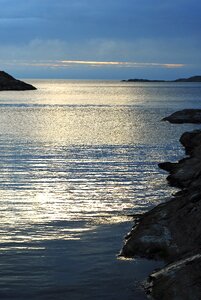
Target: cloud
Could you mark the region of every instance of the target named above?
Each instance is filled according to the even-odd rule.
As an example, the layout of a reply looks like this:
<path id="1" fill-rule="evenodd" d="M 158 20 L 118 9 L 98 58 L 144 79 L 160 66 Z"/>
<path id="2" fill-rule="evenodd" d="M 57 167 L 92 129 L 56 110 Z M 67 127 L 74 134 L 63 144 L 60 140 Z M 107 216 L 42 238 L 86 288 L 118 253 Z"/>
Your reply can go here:
<path id="1" fill-rule="evenodd" d="M 60 61 L 57 60 L 53 61 L 14 61 L 4 62 L 4 64 L 18 66 L 37 67 L 44 68 L 42 67 L 49 68 L 64 68 L 80 66 L 95 67 L 110 67 L 131 68 L 147 68 L 151 67 L 151 68 L 155 67 L 166 68 L 180 68 L 185 66 L 184 64 L 158 63 L 152 63 L 136 62 L 114 61 L 89 61 L 83 60 L 85 61 L 77 60 L 64 60 Z"/>
<path id="2" fill-rule="evenodd" d="M 178 68 L 186 66 L 183 64 L 170 64 L 163 63 L 165 64 L 159 63 L 152 63 L 134 62 L 114 61 L 84 61 L 76 60 L 78 61 L 68 60 L 64 60 L 62 61 L 58 61 L 58 67 L 66 67 L 70 65 L 85 65 L 93 67 L 103 67 L 107 66 L 118 67 L 140 68 L 154 67 L 173 68 Z"/>
<path id="3" fill-rule="evenodd" d="M 50 40 L 34 39 L 28 43 L 7 45 L 2 43 L 0 46 L 0 59 L 6 61 L 32 61 L 34 60 L 41 61 L 39 60 L 62 61 L 66 60 L 71 61 L 105 61 L 130 62 L 134 61 L 147 63 L 154 62 L 152 63 L 171 64 L 200 64 L 201 56 L 200 50 L 201 44 L 199 40 L 194 43 L 190 43 L 190 40 L 186 39 L 162 39 L 156 40 L 140 38 L 131 42 L 130 41 L 106 39 L 98 39 L 86 40 L 81 44 L 78 42 L 68 42 L 61 40 Z"/>
<path id="4" fill-rule="evenodd" d="M 201 7 L 201 2 L 197 0 L 176 0 L 172 1 L 150 0 L 72 0 L 19 0 L 0 0 L 1 9 L 0 14 L 0 37 L 1 41 L 0 48 L 1 68 L 9 64 L 14 67 L 23 62 L 34 69 L 51 68 L 59 69 L 70 68 L 109 69 L 118 67 L 122 70 L 143 69 L 181 70 L 191 65 L 194 69 L 200 67 L 201 55 L 200 49 L 201 45 L 200 35 L 201 19 L 199 14 Z"/>
<path id="5" fill-rule="evenodd" d="M 156 39 L 164 37 L 168 38 L 172 37 L 179 38 L 193 35 L 199 38 L 200 32 L 201 20 L 199 14 L 201 7 L 198 0 L 193 0 L 190 2 L 186 0 L 164 1 L 154 0 L 150 1 L 144 0 L 101 0 L 75 0 L 71 1 L 67 0 L 61 0 L 57 1 L 53 0 L 22 0 L 18 1 L 14 0 L 5 0 L 1 6 L 0 16 L 1 26 L 5 29 L 0 31 L 1 42 L 8 41 L 14 39 L 16 43 L 20 43 L 24 41 L 29 41 L 35 38 L 44 39 L 57 39 L 70 42 L 75 41 L 82 41 L 88 39 L 122 39 L 126 41 L 133 41 L 142 37 Z"/>
<path id="6" fill-rule="evenodd" d="M 1 68 L 18 77 L 20 73 L 22 78 L 32 77 L 36 78 L 40 77 L 47 78 L 87 78 L 106 78 L 110 79 L 113 78 L 151 78 L 155 79 L 160 78 L 169 78 L 169 79 L 186 76 L 189 60 L 185 57 L 186 53 L 173 56 L 169 55 L 170 51 L 162 51 L 168 49 L 169 41 L 165 44 L 162 40 L 155 44 L 152 40 L 142 39 L 135 42 L 127 42 L 120 40 L 113 40 L 101 39 L 89 40 L 82 44 L 82 46 L 78 43 L 69 43 L 59 40 L 49 40 L 33 39 L 30 43 L 19 45 L 0 45 L 0 62 Z M 173 71 L 185 70 L 174 75 Z M 200 59 L 197 55 L 195 59 Z M 190 71 L 189 75 L 194 74 Z M 174 43 L 172 42 L 172 49 Z"/>

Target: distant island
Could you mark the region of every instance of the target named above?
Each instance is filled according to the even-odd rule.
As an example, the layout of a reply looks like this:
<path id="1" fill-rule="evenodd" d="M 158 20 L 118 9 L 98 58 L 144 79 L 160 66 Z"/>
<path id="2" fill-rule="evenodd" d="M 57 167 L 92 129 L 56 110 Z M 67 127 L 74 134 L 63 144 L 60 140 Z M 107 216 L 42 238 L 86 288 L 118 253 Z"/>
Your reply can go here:
<path id="1" fill-rule="evenodd" d="M 140 79 L 134 79 L 122 80 L 122 82 L 149 82 L 147 83 L 152 82 L 201 82 L 201 77 L 200 75 L 198 76 L 194 76 L 187 78 L 182 78 L 170 81 L 166 80 L 156 80 Z"/>
<path id="2" fill-rule="evenodd" d="M 7 73 L 3 71 L 0 71 L 0 91 L 9 91 L 13 90 L 17 91 L 30 90 L 36 90 L 36 88 L 30 84 L 24 82 L 16 79 Z"/>

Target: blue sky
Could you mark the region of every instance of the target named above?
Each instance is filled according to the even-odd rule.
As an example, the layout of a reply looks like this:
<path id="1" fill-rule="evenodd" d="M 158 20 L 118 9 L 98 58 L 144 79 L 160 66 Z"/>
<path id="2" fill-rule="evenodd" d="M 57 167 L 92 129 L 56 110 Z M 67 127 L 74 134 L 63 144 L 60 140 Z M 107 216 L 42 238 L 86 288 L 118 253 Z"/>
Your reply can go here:
<path id="1" fill-rule="evenodd" d="M 158 0 L 53 0 L 0 0 L 0 58 L 1 68 L 19 77 L 51 78 L 116 79 L 129 78 L 174 79 L 178 77 L 188 76 L 201 74 L 201 20 L 200 16 L 201 4 L 199 0 L 172 0 L 166 1 Z"/>

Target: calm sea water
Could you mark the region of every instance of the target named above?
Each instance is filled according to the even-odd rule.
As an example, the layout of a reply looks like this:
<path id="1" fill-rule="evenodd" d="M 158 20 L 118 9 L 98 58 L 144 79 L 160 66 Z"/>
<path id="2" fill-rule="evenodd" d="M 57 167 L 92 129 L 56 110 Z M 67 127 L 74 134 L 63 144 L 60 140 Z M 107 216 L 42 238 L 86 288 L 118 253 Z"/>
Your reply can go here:
<path id="1" fill-rule="evenodd" d="M 140 259 L 134 260 L 120 260 L 116 258 L 121 248 L 124 235 L 132 228 L 131 214 L 145 211 L 167 198 L 172 191 L 166 184 L 165 173 L 158 169 L 157 163 L 166 160 L 176 160 L 184 154 L 177 140 L 183 131 L 198 128 L 193 125 L 172 125 L 159 120 L 176 110 L 201 106 L 201 84 L 151 83 L 142 84 L 105 81 L 34 80 L 30 82 L 39 88 L 35 91 L 15 92 L 0 92 L 0 99 L 0 207 L 1 211 L 0 226 L 0 299 L 36 299 L 87 300 L 96 299 L 117 300 L 123 298 L 140 300 L 147 299 L 139 284 L 152 270 L 161 264 Z"/>

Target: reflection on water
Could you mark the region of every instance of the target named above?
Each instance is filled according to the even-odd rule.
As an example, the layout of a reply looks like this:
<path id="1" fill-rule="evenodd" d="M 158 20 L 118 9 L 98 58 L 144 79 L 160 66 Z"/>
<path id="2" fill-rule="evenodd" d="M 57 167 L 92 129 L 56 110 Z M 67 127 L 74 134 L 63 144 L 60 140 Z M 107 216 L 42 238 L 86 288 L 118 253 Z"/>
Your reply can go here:
<path id="1" fill-rule="evenodd" d="M 143 125 L 143 116 L 137 115 L 135 110 L 124 107 L 95 107 L 97 106 L 87 107 L 72 106 L 66 107 L 44 107 L 40 108 L 36 106 L 30 107 L 11 107 L 2 107 L 0 114 L 0 134 L 14 135 L 19 138 L 33 139 L 44 142 L 54 142 L 56 147 L 58 143 L 63 143 L 66 145 L 85 144 L 83 145 L 100 144 L 98 145 L 107 144 L 111 145 L 116 144 L 129 144 L 136 137 L 138 140 L 139 130 Z"/>
<path id="2" fill-rule="evenodd" d="M 0 195 L 1 207 L 0 230 L 0 299 L 66 299 L 70 300 L 113 299 L 117 300 L 126 295 L 128 300 L 134 297 L 139 300 L 146 298 L 134 282 L 143 278 L 153 267 L 152 263 L 134 261 L 132 262 L 118 261 L 114 258 L 121 246 L 122 237 L 130 227 L 128 215 L 146 210 L 166 197 L 169 193 L 162 172 L 157 167 L 157 162 L 169 159 L 175 159 L 179 152 L 179 145 L 175 143 L 182 131 L 193 126 L 183 125 L 176 127 L 158 121 L 171 110 L 171 98 L 176 97 L 175 106 L 179 106 L 181 101 L 180 95 L 186 95 L 185 102 L 191 93 L 196 100 L 200 91 L 199 85 L 195 88 L 171 86 L 136 85 L 111 82 L 98 82 L 36 81 L 37 91 L 29 92 L 4 92 L 0 94 Z"/>
<path id="3" fill-rule="evenodd" d="M 2 145 L 1 162 L 2 167 L 0 176 L 1 208 L 4 213 L 1 219 L 2 229 L 5 233 L 2 237 L 1 241 L 10 239 L 20 241 L 40 240 L 56 238 L 60 239 L 75 238 L 87 230 L 92 229 L 99 223 L 108 222 L 108 217 L 110 222 L 122 221 L 122 215 L 131 214 L 134 206 L 137 210 L 146 209 L 148 205 L 157 200 L 158 196 L 162 191 L 153 190 L 154 185 L 156 190 L 161 184 L 160 176 L 153 162 L 157 159 L 154 147 L 150 148 L 149 152 L 140 146 L 61 146 L 53 144 L 39 144 L 16 142 L 14 145 L 13 140 L 8 141 Z M 72 222 L 77 220 L 87 222 L 84 227 L 79 229 L 71 228 Z M 49 226 L 48 223 L 56 222 L 61 221 L 61 226 Z M 31 235 L 27 235 L 27 231 L 37 224 L 37 229 L 31 230 Z M 25 234 L 16 235 L 16 230 Z M 40 236 L 44 229 L 47 234 Z M 141 157 L 135 157 L 140 153 Z"/>

